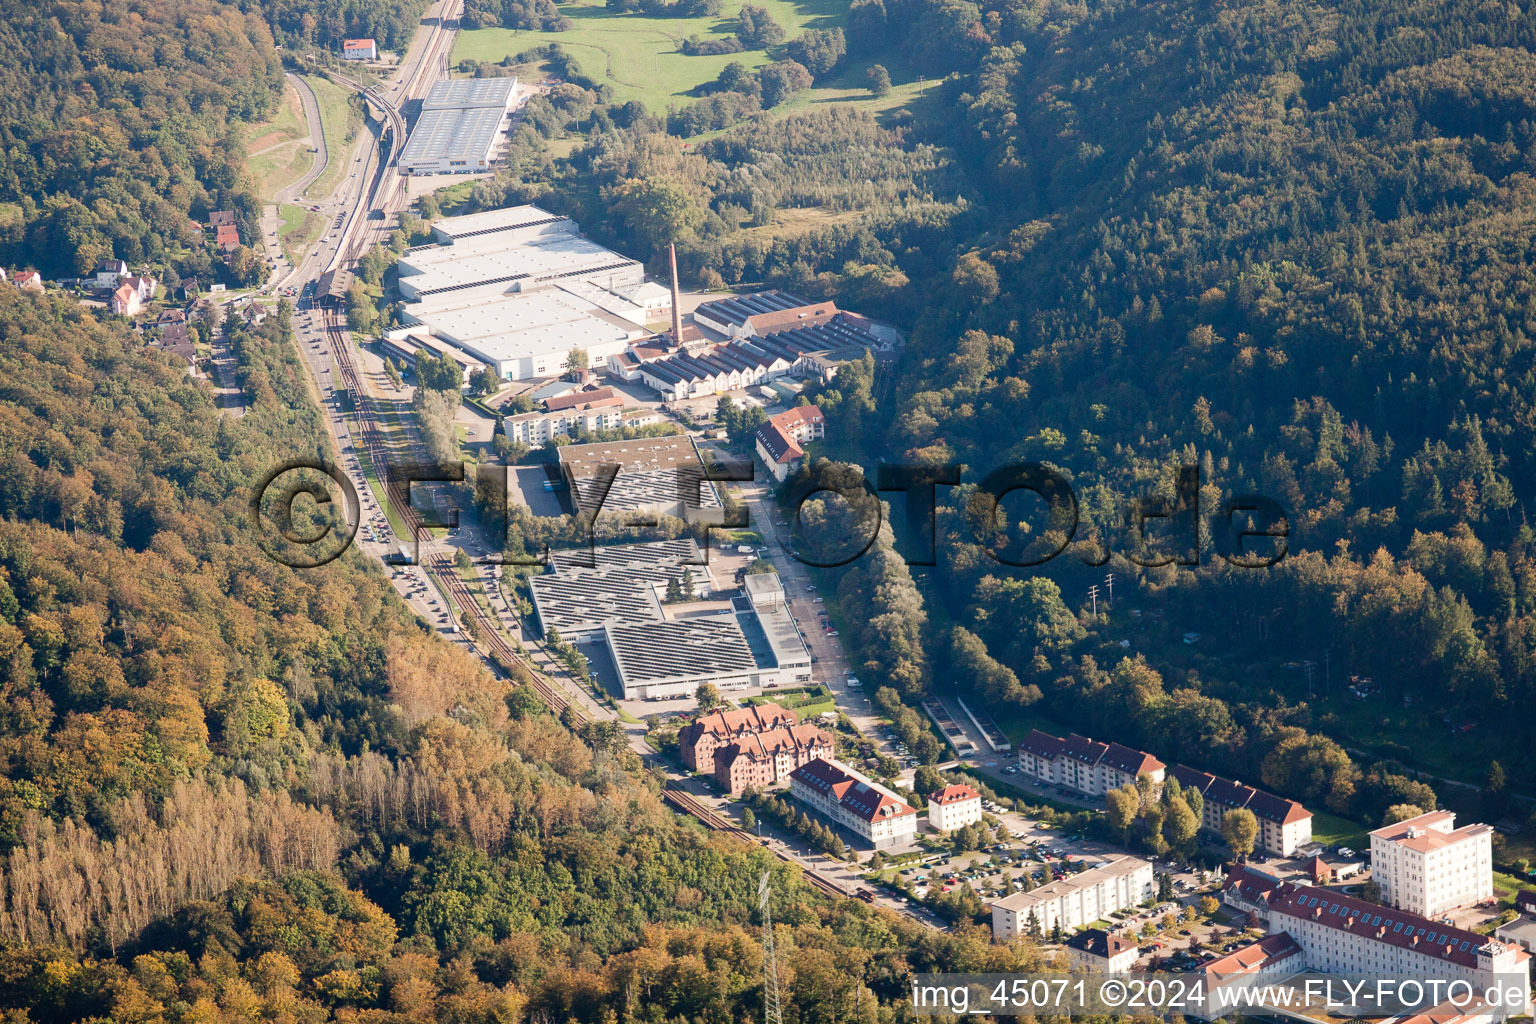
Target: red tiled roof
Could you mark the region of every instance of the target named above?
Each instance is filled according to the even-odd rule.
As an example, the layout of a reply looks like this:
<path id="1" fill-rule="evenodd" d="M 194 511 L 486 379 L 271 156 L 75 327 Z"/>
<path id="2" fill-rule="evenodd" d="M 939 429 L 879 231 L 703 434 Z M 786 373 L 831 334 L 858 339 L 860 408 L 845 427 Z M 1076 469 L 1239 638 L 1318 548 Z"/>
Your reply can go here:
<path id="1" fill-rule="evenodd" d="M 798 717 L 793 711 L 772 703 L 764 703 L 736 710 L 721 710 L 700 716 L 680 732 L 680 741 L 691 744 L 707 731 L 719 739 L 732 739 L 765 731 L 782 726 L 791 726 L 799 723 Z"/>
<path id="2" fill-rule="evenodd" d="M 971 786 L 964 784 L 952 784 L 947 786 L 943 790 L 933 794 L 930 798 L 930 802 L 945 806 L 972 799 L 980 799 L 980 793 Z"/>
<path id="3" fill-rule="evenodd" d="M 1278 932 L 1206 964 L 1202 969 L 1206 976 L 1229 976 L 1256 973 L 1273 964 L 1301 955 L 1303 951 L 1289 934 Z"/>
<path id="4" fill-rule="evenodd" d="M 770 421 L 759 427 L 755 432 L 755 436 L 774 463 L 784 464 L 804 457 L 804 452 L 800 446 Z"/>
<path id="5" fill-rule="evenodd" d="M 817 758 L 791 772 L 792 779 L 830 796 L 848 812 L 865 821 L 888 820 L 917 813 L 914 808 L 855 778 L 833 763 L 822 758 Z"/>
<path id="6" fill-rule="evenodd" d="M 374 38 L 365 38 L 363 39 L 352 39 L 344 40 L 343 45 L 344 49 L 372 48 L 375 44 Z"/>
<path id="7" fill-rule="evenodd" d="M 1374 940 L 1469 967 L 1476 967 L 1478 949 L 1490 944 L 1504 946 L 1509 944 L 1473 932 L 1445 925 L 1411 914 L 1352 898 L 1334 890 L 1298 885 L 1276 894 L 1268 904 L 1272 922 L 1274 914 L 1311 921 L 1339 930 L 1361 935 Z"/>
<path id="8" fill-rule="evenodd" d="M 784 750 L 807 750 L 820 747 L 830 751 L 833 746 L 832 737 L 822 729 L 807 723 L 790 727 L 780 727 L 761 733 L 740 737 L 724 747 L 716 755 L 717 763 L 729 765 L 740 755 L 756 760 L 767 759 Z"/>

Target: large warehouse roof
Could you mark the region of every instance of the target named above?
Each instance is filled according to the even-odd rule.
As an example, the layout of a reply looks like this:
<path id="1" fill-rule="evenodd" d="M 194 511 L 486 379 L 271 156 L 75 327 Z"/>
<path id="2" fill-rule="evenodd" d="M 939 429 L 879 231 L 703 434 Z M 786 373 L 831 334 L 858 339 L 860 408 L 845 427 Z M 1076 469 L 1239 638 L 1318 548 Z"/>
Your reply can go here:
<path id="1" fill-rule="evenodd" d="M 608 624 L 604 630 L 626 692 L 634 687 L 667 680 L 722 676 L 755 671 L 758 665 L 735 616 L 704 616 L 654 623 L 631 625 Z"/>
<path id="2" fill-rule="evenodd" d="M 423 111 L 398 161 L 407 168 L 419 163 L 458 160 L 471 161 L 485 158 L 496 141 L 505 112 L 502 108 L 482 108 L 430 110 Z"/>
<path id="3" fill-rule="evenodd" d="M 492 77 L 443 81 L 435 83 L 422 104 L 422 111 L 460 108 L 485 107 L 507 108 L 516 88 L 517 79 L 513 77 Z"/>
<path id="4" fill-rule="evenodd" d="M 606 622 L 634 623 L 662 621 L 663 614 L 654 590 L 657 570 L 616 569 L 536 576 L 530 580 L 530 590 L 544 630 L 556 629 L 564 636 L 583 634 L 600 628 Z"/>
<path id="5" fill-rule="evenodd" d="M 643 565 L 678 565 L 698 561 L 698 548 L 693 538 L 684 536 L 679 539 L 616 545 L 596 545 L 589 547 L 556 550 L 550 551 L 550 563 L 557 572 L 597 567 Z"/>

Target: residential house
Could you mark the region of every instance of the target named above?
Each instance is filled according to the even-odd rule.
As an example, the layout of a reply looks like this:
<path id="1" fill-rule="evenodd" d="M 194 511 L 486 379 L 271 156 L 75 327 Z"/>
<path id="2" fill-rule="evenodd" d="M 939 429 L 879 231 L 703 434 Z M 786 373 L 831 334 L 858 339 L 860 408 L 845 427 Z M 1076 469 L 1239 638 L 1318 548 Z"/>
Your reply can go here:
<path id="1" fill-rule="evenodd" d="M 1019 745 L 1019 765 L 1023 773 L 1046 783 L 1058 785 L 1091 797 L 1100 797 L 1112 790 L 1135 782 L 1139 776 L 1146 774 L 1159 789 L 1165 776 L 1165 765 L 1152 755 L 1117 743 L 1102 743 L 1074 733 L 1063 739 L 1033 729 Z"/>
<path id="2" fill-rule="evenodd" d="M 233 224 L 221 224 L 216 227 L 215 244 L 220 251 L 226 254 L 231 253 L 241 245 L 238 228 Z"/>
<path id="3" fill-rule="evenodd" d="M 219 211 L 212 211 L 209 215 L 209 224 L 214 227 L 227 226 L 235 226 L 237 222 L 237 218 L 234 211 L 224 210 Z"/>
<path id="4" fill-rule="evenodd" d="M 108 301 L 109 311 L 114 314 L 132 316 L 140 310 L 142 304 L 138 290 L 128 283 L 123 283 L 113 292 Z"/>
<path id="5" fill-rule="evenodd" d="M 365 60 L 370 61 L 378 59 L 378 50 L 374 39 L 370 38 L 362 39 L 348 39 L 343 41 L 342 55 L 344 60 Z"/>
<path id="6" fill-rule="evenodd" d="M 1096 929 L 1086 929 L 1073 935 L 1064 945 L 1072 965 L 1095 973 L 1117 974 L 1130 972 L 1139 956 L 1138 945 L 1133 938 Z"/>
<path id="7" fill-rule="evenodd" d="M 952 831 L 982 820 L 982 801 L 980 793 L 974 787 L 964 784 L 952 784 L 929 796 L 928 818 L 931 828 L 940 831 Z"/>
<path id="8" fill-rule="evenodd" d="M 104 259 L 99 261 L 94 271 L 95 277 L 94 284 L 97 289 L 107 290 L 116 289 L 121 278 L 128 276 L 130 272 L 126 262 L 118 259 Z"/>
<path id="9" fill-rule="evenodd" d="M 21 270 L 15 272 L 12 278 L 12 283 L 19 289 L 41 294 L 45 290 L 40 273 L 34 270 Z"/>

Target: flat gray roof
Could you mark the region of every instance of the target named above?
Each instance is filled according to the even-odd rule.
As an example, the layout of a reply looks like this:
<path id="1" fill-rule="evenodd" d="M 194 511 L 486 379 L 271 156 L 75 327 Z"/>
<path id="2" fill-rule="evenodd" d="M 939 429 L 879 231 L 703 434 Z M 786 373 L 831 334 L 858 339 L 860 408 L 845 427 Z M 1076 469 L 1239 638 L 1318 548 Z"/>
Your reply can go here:
<path id="1" fill-rule="evenodd" d="M 758 666 L 735 615 L 719 615 L 633 625 L 608 624 L 604 627 L 617 669 L 626 688 L 673 680 L 716 677 L 756 671 Z"/>
<path id="2" fill-rule="evenodd" d="M 497 139 L 505 110 L 492 107 L 462 108 L 423 111 L 398 161 L 407 167 L 420 163 L 448 160 L 476 161 L 487 158 Z"/>
<path id="3" fill-rule="evenodd" d="M 614 566 L 628 566 L 666 564 L 676 565 L 696 561 L 698 557 L 698 547 L 690 536 L 677 539 L 616 545 L 596 545 L 592 547 L 555 550 L 550 551 L 550 563 L 558 572 Z"/>
<path id="4" fill-rule="evenodd" d="M 653 587 L 660 573 L 655 570 L 617 569 L 537 576 L 530 579 L 530 590 L 545 631 L 554 628 L 564 635 L 593 632 L 609 621 L 629 623 L 662 621 L 663 613 Z"/>
<path id="5" fill-rule="evenodd" d="M 491 77 L 443 81 L 435 83 L 422 104 L 422 111 L 456 108 L 495 107 L 505 110 L 509 104 L 515 91 L 517 81 L 516 77 Z"/>

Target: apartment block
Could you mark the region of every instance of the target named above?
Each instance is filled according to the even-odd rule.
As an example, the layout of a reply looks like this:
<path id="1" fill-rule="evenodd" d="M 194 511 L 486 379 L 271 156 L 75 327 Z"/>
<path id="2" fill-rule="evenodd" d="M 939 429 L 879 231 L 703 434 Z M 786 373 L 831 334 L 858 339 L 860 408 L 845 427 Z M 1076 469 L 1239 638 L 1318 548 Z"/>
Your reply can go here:
<path id="1" fill-rule="evenodd" d="M 1024 773 L 1044 782 L 1069 788 L 1087 796 L 1098 797 L 1135 780 L 1144 773 L 1160 787 L 1167 767 L 1153 755 L 1116 743 L 1101 743 L 1074 733 L 1063 739 L 1034 729 L 1019 746 L 1019 766 Z"/>
<path id="2" fill-rule="evenodd" d="M 929 796 L 928 817 L 930 826 L 937 831 L 952 831 L 980 821 L 982 817 L 982 799 L 980 793 L 971 786 L 963 784 L 952 784 Z"/>
<path id="3" fill-rule="evenodd" d="M 762 789 L 787 779 L 794 770 L 816 759 L 831 759 L 834 754 L 834 741 L 829 733 L 810 723 L 782 727 L 734 740 L 714 753 L 714 777 L 733 797 L 750 788 Z"/>
<path id="4" fill-rule="evenodd" d="M 794 770 L 789 776 L 791 795 L 824 818 L 852 833 L 874 848 L 881 849 L 905 845 L 915 837 L 918 811 L 900 799 L 833 761 L 826 759 L 816 759 Z"/>
<path id="5" fill-rule="evenodd" d="M 795 712 L 773 703 L 763 703 L 735 710 L 721 710 L 702 715 L 679 732 L 679 746 L 682 759 L 689 769 L 702 774 L 714 774 L 716 751 L 739 740 L 798 725 L 799 719 Z"/>
<path id="6" fill-rule="evenodd" d="M 1493 898 L 1491 851 L 1493 828 L 1485 824 L 1470 824 L 1456 829 L 1454 812 L 1438 810 L 1371 831 L 1372 877 L 1380 887 L 1383 900 L 1396 908 L 1435 919 L 1451 909 L 1472 905 Z"/>
<path id="7" fill-rule="evenodd" d="M 1058 924 L 1065 931 L 1074 931 L 1123 909 L 1140 904 L 1154 896 L 1154 873 L 1151 863 L 1137 858 L 1123 856 L 1110 859 L 1098 866 L 1029 891 L 1013 893 L 992 904 L 992 925 L 995 940 L 1006 942 L 1030 933 L 1032 914 L 1041 934 L 1050 934 Z"/>
<path id="8" fill-rule="evenodd" d="M 1169 772 L 1184 788 L 1199 791 L 1204 799 L 1202 828 L 1219 835 L 1223 818 L 1231 810 L 1245 808 L 1254 814 L 1259 826 L 1255 848 L 1279 857 L 1289 857 L 1312 840 L 1312 814 L 1298 802 L 1178 764 Z"/>

